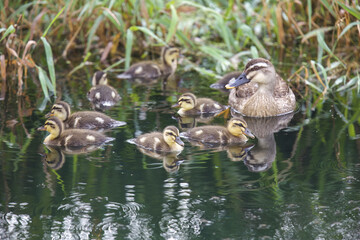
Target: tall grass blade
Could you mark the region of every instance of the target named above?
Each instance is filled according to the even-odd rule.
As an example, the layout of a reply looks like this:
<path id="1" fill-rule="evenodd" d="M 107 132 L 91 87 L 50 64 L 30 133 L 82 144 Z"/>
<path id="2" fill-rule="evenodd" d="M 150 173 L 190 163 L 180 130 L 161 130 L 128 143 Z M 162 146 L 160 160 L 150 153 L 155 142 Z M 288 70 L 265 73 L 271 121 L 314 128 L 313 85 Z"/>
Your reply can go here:
<path id="1" fill-rule="evenodd" d="M 50 100 L 48 91 L 46 77 L 47 79 L 46 73 L 41 67 L 37 66 L 36 66 L 38 70 L 38 74 L 40 82 L 42 89 L 43 92 L 46 99 L 49 100 Z"/>
<path id="2" fill-rule="evenodd" d="M 178 18 L 176 10 L 174 6 L 175 5 L 170 5 L 171 13 L 171 20 L 170 25 L 167 36 L 166 37 L 166 42 L 169 43 L 173 37 L 175 35 L 178 22 Z"/>
<path id="3" fill-rule="evenodd" d="M 358 22 L 353 22 L 346 26 L 343 30 L 338 37 L 339 40 L 349 29 L 350 31 L 350 28 L 354 27 L 352 26 L 360 25 L 360 21 L 356 21 Z"/>
<path id="4" fill-rule="evenodd" d="M 133 42 L 133 33 L 131 29 L 129 29 L 127 30 L 126 39 L 126 44 L 125 61 L 125 69 L 128 69 L 130 65 L 131 57 L 132 48 Z"/>
<path id="5" fill-rule="evenodd" d="M 98 17 L 95 21 L 89 32 L 87 41 L 87 45 L 85 51 L 86 55 L 89 52 L 91 45 L 93 39 L 97 29 L 98 28 L 100 24 L 103 20 L 104 17 L 102 15 Z"/>
<path id="6" fill-rule="evenodd" d="M 6 30 L 4 34 L 3 35 L 3 36 L 0 40 L 1 41 L 4 39 L 10 34 L 15 32 L 15 29 L 13 25 L 10 25 Z"/>
<path id="7" fill-rule="evenodd" d="M 339 1 L 336 1 L 336 3 L 338 3 L 341 7 L 347 11 L 352 15 L 358 19 L 359 21 L 360 19 L 360 12 L 358 11 L 354 8 L 350 7 Z"/>
<path id="8" fill-rule="evenodd" d="M 333 9 L 333 8 L 329 2 L 327 1 L 329 0 L 320 0 L 321 2 L 327 9 L 332 15 L 333 17 L 337 18 L 337 16 Z"/>
<path id="9" fill-rule="evenodd" d="M 139 31 L 137 30 L 141 31 L 146 34 L 157 40 L 158 42 L 166 46 L 167 45 L 165 41 L 164 41 L 153 33 L 150 29 L 144 27 L 138 26 L 134 26 L 130 27 L 130 30 L 133 31 Z"/>
<path id="10" fill-rule="evenodd" d="M 50 45 L 47 41 L 46 38 L 42 37 L 41 38 L 41 39 L 44 45 L 45 49 L 45 51 L 47 62 L 49 73 L 52 85 L 54 89 L 54 94 L 56 98 L 56 81 L 55 70 L 54 66 L 52 50 Z"/>
<path id="11" fill-rule="evenodd" d="M 103 8 L 103 13 L 115 26 L 119 31 L 122 31 L 122 27 L 123 28 L 121 23 L 117 17 L 111 10 L 107 8 Z"/>
<path id="12" fill-rule="evenodd" d="M 311 2 L 312 2 L 311 0 L 307 0 L 308 16 L 308 25 L 309 31 L 311 31 L 312 23 L 311 25 L 312 11 L 312 7 Z"/>
<path id="13" fill-rule="evenodd" d="M 341 62 L 341 63 L 344 68 L 346 67 L 344 63 L 335 55 L 327 45 L 324 39 L 324 37 L 322 33 L 318 32 L 317 35 L 317 40 L 319 44 L 319 46 L 327 52 L 333 57 L 340 62 Z"/>
<path id="14" fill-rule="evenodd" d="M 243 32 L 245 36 L 249 37 L 256 46 L 262 53 L 266 58 L 270 59 L 270 55 L 266 50 L 264 46 L 262 45 L 260 41 L 255 35 L 250 27 L 244 24 L 243 23 L 240 27 Z"/>
<path id="15" fill-rule="evenodd" d="M 58 13 L 54 18 L 46 29 L 42 36 L 43 37 L 45 37 L 53 24 L 61 14 L 64 10 L 66 6 L 64 6 Z"/>

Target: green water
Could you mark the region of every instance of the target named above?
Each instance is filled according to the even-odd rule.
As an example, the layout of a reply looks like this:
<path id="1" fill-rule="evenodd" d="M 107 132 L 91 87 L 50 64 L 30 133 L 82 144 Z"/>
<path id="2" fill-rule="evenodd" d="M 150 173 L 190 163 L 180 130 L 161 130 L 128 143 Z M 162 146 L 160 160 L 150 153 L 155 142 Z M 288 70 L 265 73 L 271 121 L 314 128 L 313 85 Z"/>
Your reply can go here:
<path id="1" fill-rule="evenodd" d="M 169 125 L 178 125 L 177 120 L 173 118 L 175 111 L 170 109 L 180 92 L 190 91 L 200 96 L 211 97 L 226 105 L 227 95 L 208 88 L 209 80 L 200 76 L 184 74 L 179 80 L 177 88 L 172 82 L 165 87 L 159 82 L 151 86 L 144 86 L 118 81 L 110 75 L 110 83 L 118 89 L 123 99 L 119 104 L 105 113 L 116 119 L 126 121 L 128 125 L 106 132 L 107 135 L 117 139 L 111 144 L 86 154 L 64 154 L 46 149 L 42 142 L 47 133 L 34 131 L 45 121 L 44 114 L 52 107 L 50 102 L 42 113 L 38 109 L 42 100 L 41 93 L 25 98 L 8 97 L 0 103 L 1 121 L 0 140 L 0 239 L 360 239 L 360 142 L 349 138 L 344 123 L 329 103 L 322 113 L 314 113 L 312 118 L 306 117 L 301 106 L 296 114 L 285 121 L 284 128 L 272 134 L 266 134 L 260 139 L 248 142 L 255 145 L 246 158 L 236 157 L 237 149 L 212 150 L 201 149 L 186 142 L 185 149 L 179 156 L 171 156 L 163 160 L 153 158 L 143 154 L 134 146 L 124 141 L 139 134 L 162 129 Z M 90 104 L 85 97 L 90 85 L 91 74 L 58 81 L 58 93 L 62 99 L 70 102 L 75 110 L 89 110 Z M 268 130 L 275 123 L 261 122 L 252 125 Z M 220 117 L 207 124 L 225 124 L 226 120 Z M 49 158 L 62 161 L 49 164 L 45 161 L 45 156 Z M 36 86 L 29 81 L 29 92 L 35 92 Z M 163 161 L 168 161 L 176 167 L 169 169 Z M 261 153 L 263 161 L 255 164 L 251 159 L 259 159 Z"/>

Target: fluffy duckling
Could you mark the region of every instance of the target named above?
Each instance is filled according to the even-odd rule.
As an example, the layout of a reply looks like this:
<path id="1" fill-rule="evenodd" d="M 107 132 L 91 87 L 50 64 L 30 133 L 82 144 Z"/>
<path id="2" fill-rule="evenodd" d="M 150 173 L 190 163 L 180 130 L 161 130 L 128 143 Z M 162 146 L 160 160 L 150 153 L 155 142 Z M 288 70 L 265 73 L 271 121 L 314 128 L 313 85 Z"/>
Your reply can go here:
<path id="1" fill-rule="evenodd" d="M 44 144 L 53 146 L 74 147 L 78 147 L 92 145 L 100 145 L 108 142 L 114 140 L 114 138 L 107 137 L 101 133 L 96 131 L 85 129 L 70 129 L 64 130 L 64 124 L 59 118 L 55 117 L 51 117 L 45 122 L 44 126 L 38 128 L 38 130 L 43 131 L 47 131 L 51 134 L 44 139 Z"/>
<path id="2" fill-rule="evenodd" d="M 247 127 L 246 122 L 239 118 L 233 118 L 228 121 L 227 127 L 221 126 L 206 126 L 196 127 L 180 134 L 181 137 L 187 138 L 191 140 L 206 143 L 210 143 L 226 145 L 245 143 L 248 139 L 247 136 L 253 138 L 254 136 Z"/>
<path id="3" fill-rule="evenodd" d="M 108 85 L 107 73 L 100 71 L 96 71 L 92 79 L 92 87 L 87 94 L 87 98 L 93 103 L 96 105 L 97 104 L 105 106 L 112 106 L 116 104 L 121 98 L 117 91 L 112 87 Z"/>
<path id="4" fill-rule="evenodd" d="M 213 114 L 218 113 L 226 109 L 227 109 L 227 107 L 222 105 L 215 101 L 211 99 L 207 98 L 196 98 L 195 94 L 189 93 L 183 93 L 179 98 L 176 104 L 171 107 L 180 107 L 180 109 L 177 113 L 181 116 L 191 116 L 205 114 Z"/>
<path id="5" fill-rule="evenodd" d="M 160 132 L 154 132 L 141 135 L 136 138 L 127 140 L 130 144 L 135 144 L 140 147 L 144 148 L 148 150 L 162 152 L 173 152 L 182 151 L 183 149 L 184 144 L 182 140 L 180 139 L 179 134 L 179 130 L 174 126 L 169 126 L 164 129 L 162 133 Z"/>
<path id="6" fill-rule="evenodd" d="M 153 61 L 143 61 L 135 64 L 131 66 L 128 70 L 121 74 L 116 77 L 123 79 L 152 79 L 170 75 L 176 71 L 178 60 L 179 54 L 180 52 L 178 48 L 172 47 L 163 47 L 161 55 L 160 63 Z"/>
<path id="7" fill-rule="evenodd" d="M 230 90 L 225 87 L 232 79 L 237 78 L 241 75 L 241 72 L 237 71 L 235 72 L 231 72 L 223 76 L 221 79 L 214 83 L 210 85 L 210 88 L 217 89 L 218 89 L 225 92 L 229 92 Z"/>
<path id="8" fill-rule="evenodd" d="M 256 58 L 247 63 L 243 72 L 238 78 L 230 80 L 230 81 L 225 88 L 232 89 L 229 95 L 229 103 L 232 108 L 246 116 L 257 117 L 265 117 L 281 115 L 295 111 L 296 103 L 295 95 L 284 80 L 277 74 L 273 65 L 270 61 L 262 58 Z M 247 86 L 246 82 L 254 85 Z"/>
<path id="9" fill-rule="evenodd" d="M 94 129 L 107 129 L 122 126 L 126 124 L 125 122 L 115 120 L 104 114 L 99 112 L 91 111 L 84 111 L 76 112 L 72 114 L 71 113 L 70 105 L 63 101 L 54 104 L 51 110 L 51 112 L 46 115 L 47 117 L 52 116 L 56 116 L 62 121 L 63 121 L 66 128 Z"/>

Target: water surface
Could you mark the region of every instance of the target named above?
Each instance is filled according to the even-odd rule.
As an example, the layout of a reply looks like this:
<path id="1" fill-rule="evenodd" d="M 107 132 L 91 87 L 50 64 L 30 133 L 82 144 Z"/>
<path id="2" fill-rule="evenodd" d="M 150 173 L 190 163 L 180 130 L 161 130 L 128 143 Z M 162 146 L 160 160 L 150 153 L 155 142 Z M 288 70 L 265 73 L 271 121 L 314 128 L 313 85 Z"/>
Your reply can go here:
<path id="1" fill-rule="evenodd" d="M 45 121 L 44 114 L 52 107 L 49 102 L 44 112 L 38 110 L 42 98 L 31 94 L 30 98 L 8 98 L 0 103 L 1 108 L 0 157 L 1 161 L 0 208 L 0 239 L 7 239 L 251 239 L 360 239 L 360 182 L 359 141 L 349 139 L 342 120 L 338 117 L 331 105 L 325 105 L 323 113 L 314 113 L 313 118 L 307 118 L 301 109 L 286 121 L 285 127 L 274 133 L 265 133 L 259 138 L 248 143 L 254 145 L 248 156 L 242 157 L 240 148 L 216 150 L 192 146 L 187 141 L 184 152 L 177 156 L 171 156 L 163 160 L 145 155 L 125 140 L 140 134 L 162 129 L 169 125 L 179 126 L 170 107 L 182 92 L 190 91 L 199 96 L 212 97 L 223 104 L 227 104 L 227 95 L 208 88 L 209 80 L 195 74 L 178 76 L 178 87 L 173 83 L 166 84 L 166 90 L 160 82 L 147 86 L 116 80 L 110 73 L 110 83 L 118 89 L 123 99 L 119 104 L 105 113 L 118 120 L 126 121 L 128 125 L 107 132 L 115 141 L 87 154 L 64 154 L 56 150 L 51 151 L 42 144 L 46 133 L 34 131 Z M 90 85 L 91 74 L 86 78 L 73 78 L 58 82 L 60 98 L 69 102 L 75 110 L 87 110 L 92 107 L 85 97 Z M 195 122 L 197 126 L 205 124 L 225 124 L 227 120 L 221 116 L 207 123 Z M 267 130 L 272 125 L 266 121 L 263 125 Z M 56 162 L 46 163 L 45 155 Z M 255 159 L 264 159 L 260 162 L 250 162 Z"/>

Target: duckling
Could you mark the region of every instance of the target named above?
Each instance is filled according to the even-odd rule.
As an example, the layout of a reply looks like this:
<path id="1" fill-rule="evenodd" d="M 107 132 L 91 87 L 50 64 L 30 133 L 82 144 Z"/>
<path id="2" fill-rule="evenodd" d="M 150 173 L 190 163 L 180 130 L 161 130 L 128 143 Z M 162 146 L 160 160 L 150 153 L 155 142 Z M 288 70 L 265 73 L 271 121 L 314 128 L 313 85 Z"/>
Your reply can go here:
<path id="1" fill-rule="evenodd" d="M 183 93 L 179 98 L 176 104 L 171 107 L 180 107 L 180 109 L 177 113 L 181 116 L 191 116 L 205 114 L 211 114 L 218 113 L 226 109 L 227 109 L 227 107 L 222 105 L 215 101 L 211 99 L 207 98 L 196 98 L 195 94 L 189 93 Z"/>
<path id="2" fill-rule="evenodd" d="M 179 56 L 179 49 L 174 47 L 163 47 L 161 55 L 160 63 L 152 61 L 143 61 L 135 64 L 131 66 L 128 70 L 121 74 L 116 77 L 123 79 L 152 79 L 170 75 L 176 71 L 178 61 L 176 60 Z"/>
<path id="3" fill-rule="evenodd" d="M 154 132 L 141 135 L 136 138 L 127 140 L 127 142 L 132 143 L 130 144 L 135 144 L 140 147 L 153 151 L 166 152 L 173 152 L 182 151 L 183 149 L 184 144 L 182 140 L 180 139 L 179 134 L 179 130 L 174 126 L 169 126 L 164 129 L 162 133 L 160 132 Z"/>
<path id="4" fill-rule="evenodd" d="M 85 129 L 72 129 L 64 130 L 64 124 L 59 118 L 55 117 L 51 117 L 45 121 L 44 126 L 38 128 L 38 130 L 43 131 L 47 131 L 51 134 L 44 139 L 44 144 L 52 146 L 74 147 L 78 147 L 92 145 L 100 145 L 108 142 L 114 140 L 114 138 L 107 137 L 101 133 L 96 131 Z"/>
<path id="5" fill-rule="evenodd" d="M 92 129 L 107 129 L 122 126 L 126 124 L 125 122 L 115 120 L 104 114 L 99 112 L 89 111 L 84 111 L 76 112 L 72 114 L 71 113 L 70 105 L 63 101 L 54 104 L 51 110 L 51 112 L 46 115 L 47 117 L 51 116 L 55 116 L 64 122 L 65 127 L 68 128 Z"/>
<path id="6" fill-rule="evenodd" d="M 108 85 L 107 73 L 100 71 L 96 71 L 92 79 L 92 87 L 87 94 L 87 98 L 96 106 L 97 105 L 101 105 L 106 107 L 108 106 L 110 107 L 116 104 L 121 98 L 117 91 L 112 87 Z"/>
<path id="7" fill-rule="evenodd" d="M 237 71 L 235 72 L 231 72 L 223 76 L 221 79 L 214 83 L 210 85 L 210 88 L 217 89 L 218 89 L 225 92 L 229 92 L 230 90 L 225 87 L 229 82 L 231 80 L 234 78 L 236 79 L 237 78 L 241 75 L 241 72 Z"/>
<path id="8" fill-rule="evenodd" d="M 206 126 L 196 127 L 180 134 L 181 137 L 191 139 L 189 140 L 197 141 L 205 143 L 209 143 L 225 145 L 238 144 L 244 143 L 248 140 L 247 136 L 253 138 L 254 136 L 247 127 L 247 125 L 245 121 L 239 118 L 233 118 L 228 121 L 227 127 L 221 126 Z"/>
<path id="9" fill-rule="evenodd" d="M 295 111 L 296 103 L 295 95 L 284 80 L 277 74 L 273 65 L 270 61 L 262 58 L 256 58 L 247 63 L 243 72 L 237 79 L 232 79 L 225 87 L 229 89 L 232 89 L 229 95 L 229 105 L 235 110 L 246 116 L 255 117 L 265 117 L 281 115 Z M 251 83 L 254 85 L 248 85 L 245 83 Z"/>

